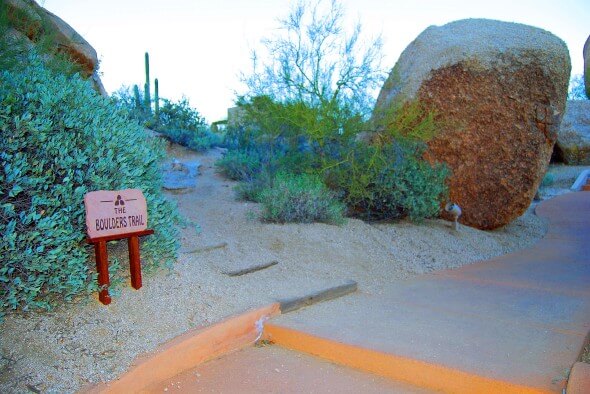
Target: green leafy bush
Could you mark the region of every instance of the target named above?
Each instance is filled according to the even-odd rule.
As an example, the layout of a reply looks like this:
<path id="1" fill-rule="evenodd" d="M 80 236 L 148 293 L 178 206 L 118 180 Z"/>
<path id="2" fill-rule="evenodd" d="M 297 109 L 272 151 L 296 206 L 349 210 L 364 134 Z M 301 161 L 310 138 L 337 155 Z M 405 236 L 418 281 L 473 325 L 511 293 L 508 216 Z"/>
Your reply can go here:
<path id="1" fill-rule="evenodd" d="M 147 200 L 150 225 L 157 233 L 142 242 L 142 258 L 151 267 L 175 259 L 176 249 L 175 210 L 162 196 L 159 163 L 165 153 L 158 139 L 149 138 L 137 123 L 129 120 L 125 111 L 118 110 L 110 101 L 96 94 L 89 83 L 78 75 L 68 76 L 49 70 L 38 55 L 32 54 L 17 67 L 0 72 L 0 227 L 0 253 L 2 260 L 0 267 L 0 311 L 14 309 L 49 308 L 55 300 L 69 300 L 76 295 L 96 289 L 92 249 L 85 242 L 85 217 L 83 201 L 84 194 L 92 190 L 141 188 Z"/>
<path id="2" fill-rule="evenodd" d="M 238 150 L 233 150 L 228 152 L 225 156 L 218 160 L 215 164 L 226 177 L 233 180 L 242 181 L 248 181 L 253 179 L 261 172 L 262 164 L 260 156 L 253 152 L 242 151 Z"/>
<path id="3" fill-rule="evenodd" d="M 190 106 L 188 99 L 183 98 L 176 102 L 166 99 L 160 99 L 164 104 L 160 106 L 157 115 L 145 109 L 143 104 L 145 100 L 142 92 L 138 91 L 136 98 L 129 87 L 122 87 L 113 94 L 113 101 L 116 106 L 126 110 L 130 117 L 146 127 L 157 131 L 163 134 L 173 142 L 197 151 L 203 151 L 221 143 L 222 139 L 219 135 L 211 132 L 204 118 L 200 116 L 199 112 Z"/>
<path id="4" fill-rule="evenodd" d="M 347 159 L 327 171 L 326 178 L 329 185 L 343 193 L 345 202 L 354 216 L 372 220 L 395 219 L 407 216 L 414 222 L 439 215 L 441 202 L 446 198 L 447 192 L 446 180 L 449 174 L 446 166 L 438 164 L 432 165 L 422 159 L 424 145 L 414 142 L 388 144 L 383 146 L 359 144 L 355 145 Z"/>
<path id="5" fill-rule="evenodd" d="M 143 105 L 143 93 L 139 91 L 137 92 L 138 96 L 136 98 L 129 86 L 122 86 L 110 96 L 113 103 L 116 107 L 127 111 L 129 117 L 135 120 L 142 125 L 146 126 L 153 124 L 153 116 L 150 112 L 146 111 Z"/>
<path id="6" fill-rule="evenodd" d="M 307 206 L 303 202 L 314 198 L 292 191 L 270 196 L 282 189 L 302 187 L 294 174 L 317 174 L 313 183 L 321 180 L 342 199 L 353 215 L 368 219 L 380 219 L 406 217 L 416 220 L 438 215 L 441 201 L 445 198 L 447 170 L 443 165 L 432 165 L 423 160 L 424 144 L 436 135 L 438 128 L 435 122 L 436 115 L 417 101 L 373 115 L 374 90 L 382 84 L 384 74 L 380 70 L 381 41 L 377 39 L 365 46 L 360 39 L 360 24 L 350 34 L 346 34 L 343 8 L 338 1 L 319 2 L 302 1 L 280 23 L 277 35 L 262 41 L 271 56 L 261 65 L 255 53 L 252 73 L 242 77 L 248 91 L 236 101 L 239 109 L 226 133 L 226 147 L 245 151 L 247 156 L 231 162 L 241 169 L 248 167 L 254 151 L 261 157 L 262 166 L 259 174 L 248 179 L 238 187 L 238 194 L 242 197 L 265 202 L 265 218 L 275 221 L 308 220 L 315 215 L 299 212 Z M 371 135 L 371 144 L 354 142 L 362 135 Z M 274 178 L 281 172 L 293 175 L 282 175 L 280 181 Z M 367 121 L 372 114 L 375 121 Z M 234 173 L 247 173 L 240 169 Z"/>
<path id="7" fill-rule="evenodd" d="M 260 175 L 250 180 L 246 180 L 239 183 L 234 189 L 236 193 L 236 197 L 240 200 L 249 201 L 259 203 L 261 202 L 261 196 L 263 191 L 269 187 L 268 178 L 262 175 Z"/>
<path id="8" fill-rule="evenodd" d="M 181 145 L 196 151 L 204 151 L 218 144 L 220 140 L 220 138 L 214 134 L 210 133 L 205 127 L 201 130 L 195 131 L 184 129 L 159 129 L 159 131 L 166 136 L 173 142 Z"/>
<path id="9" fill-rule="evenodd" d="M 555 182 L 555 177 L 551 172 L 550 174 L 549 172 L 545 174 L 541 182 L 540 186 L 543 187 L 548 187 L 552 186 Z"/>
<path id="10" fill-rule="evenodd" d="M 200 116 L 197 110 L 191 107 L 188 99 L 183 98 L 177 102 L 163 99 L 164 105 L 160 106 L 158 118 L 154 120 L 154 124 L 148 124 L 148 126 L 162 133 L 168 137 L 174 142 L 197 151 L 202 151 L 220 143 L 222 138 L 211 132 L 204 118 Z"/>
<path id="11" fill-rule="evenodd" d="M 576 74 L 571 77 L 568 90 L 568 100 L 586 100 L 590 99 L 590 97 L 586 91 L 585 86 L 585 76 L 581 74 Z M 590 76 L 586 75 L 586 78 L 590 78 Z"/>
<path id="12" fill-rule="evenodd" d="M 320 222 L 339 224 L 344 221 L 344 205 L 337 200 L 332 192 L 324 185 L 319 177 L 312 175 L 297 175 L 282 173 L 278 173 L 273 186 L 262 191 L 260 198 L 263 208 L 262 218 L 267 221 L 280 223 L 291 222 L 301 222 L 305 223 Z"/>
<path id="13" fill-rule="evenodd" d="M 162 100 L 164 104 L 160 106 L 159 113 L 159 117 L 156 121 L 156 130 L 161 131 L 179 129 L 194 131 L 198 131 L 207 127 L 205 119 L 201 117 L 198 111 L 190 106 L 190 104 L 187 98 L 184 97 L 177 102 L 165 99 Z"/>

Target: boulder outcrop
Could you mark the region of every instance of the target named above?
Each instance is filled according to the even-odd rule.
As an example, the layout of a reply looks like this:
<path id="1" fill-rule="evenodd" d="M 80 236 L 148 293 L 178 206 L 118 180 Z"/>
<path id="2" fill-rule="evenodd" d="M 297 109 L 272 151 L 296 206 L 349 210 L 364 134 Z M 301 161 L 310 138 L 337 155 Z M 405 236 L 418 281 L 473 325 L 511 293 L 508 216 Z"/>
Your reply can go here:
<path id="1" fill-rule="evenodd" d="M 559 130 L 557 142 L 555 148 L 555 153 L 558 159 L 566 164 L 573 165 L 590 165 L 590 100 L 568 100 L 567 103 L 564 117 Z"/>
<path id="2" fill-rule="evenodd" d="M 92 81 L 97 91 L 106 96 L 106 92 L 97 73 L 99 63 L 96 51 L 90 44 L 69 25 L 60 18 L 42 7 L 33 0 L 6 0 L 7 14 L 14 31 L 9 33 L 16 37 L 25 37 L 31 42 L 36 42 L 44 37 L 49 37 L 51 44 L 55 46 L 57 51 L 66 53 L 75 63 L 79 64 L 84 75 Z"/>
<path id="3" fill-rule="evenodd" d="M 526 25 L 483 19 L 469 19 L 427 28 L 404 50 L 379 94 L 374 114 L 376 125 L 382 124 L 383 114 L 396 107 L 415 100 L 421 101 L 428 111 L 435 111 L 439 127 L 437 135 L 428 142 L 427 160 L 445 162 L 453 172 L 450 181 L 450 200 L 462 207 L 461 223 L 481 229 L 492 229 L 505 225 L 524 213 L 529 206 L 541 181 L 549 162 L 565 106 L 571 65 L 567 46 L 562 40 L 547 31 Z"/>
<path id="4" fill-rule="evenodd" d="M 590 35 L 587 39 L 583 48 L 584 66 L 584 75 L 585 89 L 586 95 L 589 99 L 590 97 Z"/>

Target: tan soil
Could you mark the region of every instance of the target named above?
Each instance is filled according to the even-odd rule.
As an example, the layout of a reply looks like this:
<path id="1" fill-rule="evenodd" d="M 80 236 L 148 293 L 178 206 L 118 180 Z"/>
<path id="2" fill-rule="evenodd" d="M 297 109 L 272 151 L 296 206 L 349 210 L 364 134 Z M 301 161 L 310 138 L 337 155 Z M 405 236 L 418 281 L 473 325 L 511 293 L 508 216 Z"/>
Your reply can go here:
<path id="1" fill-rule="evenodd" d="M 541 199 L 547 199 L 563 194 L 571 192 L 571 187 L 581 173 L 585 170 L 590 169 L 590 166 L 572 166 L 561 164 L 551 164 L 546 172 L 551 176 L 552 182 L 545 186 L 541 186 L 538 194 Z"/>
<path id="2" fill-rule="evenodd" d="M 529 209 L 526 214 L 504 228 L 489 232 L 463 227 L 456 233 L 447 221 L 429 220 L 420 226 L 408 222 L 371 224 L 352 219 L 341 227 L 323 224 L 290 224 L 282 225 L 261 223 L 256 217 L 257 204 L 236 201 L 232 188 L 236 184 L 215 173 L 214 162 L 221 154 L 217 149 L 201 155 L 173 146 L 169 155 L 182 160 L 201 160 L 203 167 L 195 190 L 185 194 L 169 194 L 170 198 L 177 201 L 182 216 L 200 225 L 200 233 L 192 224 L 181 230 L 182 244 L 178 261 L 171 270 L 164 269 L 144 276 L 143 287 L 138 292 L 125 285 L 107 308 L 92 297 L 58 308 L 49 313 L 33 313 L 8 316 L 0 328 L 0 392 L 72 392 L 90 383 L 114 379 L 126 370 L 137 356 L 196 326 L 208 325 L 230 315 L 283 298 L 305 294 L 352 279 L 357 281 L 361 292 L 379 293 L 384 287 L 417 274 L 459 266 L 524 248 L 540 239 L 546 232 L 546 224 Z M 280 262 L 271 268 L 239 277 L 229 277 L 222 272 L 273 261 Z M 202 250 L 223 244 L 227 246 Z"/>

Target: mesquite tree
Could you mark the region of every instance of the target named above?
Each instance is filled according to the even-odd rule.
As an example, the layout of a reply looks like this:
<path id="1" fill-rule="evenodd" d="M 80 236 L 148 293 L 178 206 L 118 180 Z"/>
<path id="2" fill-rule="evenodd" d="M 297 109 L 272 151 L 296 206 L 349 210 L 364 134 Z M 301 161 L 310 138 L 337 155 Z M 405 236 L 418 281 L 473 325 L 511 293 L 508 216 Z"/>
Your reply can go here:
<path id="1" fill-rule="evenodd" d="M 376 89 L 380 88 L 385 78 L 381 65 L 382 42 L 380 37 L 367 40 L 362 39 L 360 22 L 353 24 L 345 23 L 344 9 L 338 1 L 308 0 L 298 2 L 291 10 L 287 17 L 279 20 L 279 28 L 274 36 L 263 39 L 261 51 L 252 51 L 253 71 L 241 77 L 248 90 L 246 95 L 239 102 L 251 104 L 243 106 L 249 113 L 252 123 L 258 126 L 258 133 L 273 144 L 288 137 L 286 131 L 305 137 L 320 158 L 321 163 L 325 164 L 324 158 L 329 145 L 337 141 L 346 140 L 362 130 L 364 120 L 368 118 L 373 108 Z M 270 112 L 261 111 L 256 99 L 262 97 L 279 105 L 266 105 Z M 278 119 L 282 125 L 265 126 L 269 119 Z"/>

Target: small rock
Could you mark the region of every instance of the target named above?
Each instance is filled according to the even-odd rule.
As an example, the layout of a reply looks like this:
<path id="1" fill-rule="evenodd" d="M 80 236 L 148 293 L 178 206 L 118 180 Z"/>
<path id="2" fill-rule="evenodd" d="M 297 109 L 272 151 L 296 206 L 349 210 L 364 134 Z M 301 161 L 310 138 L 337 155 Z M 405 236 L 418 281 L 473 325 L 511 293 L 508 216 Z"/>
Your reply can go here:
<path id="1" fill-rule="evenodd" d="M 196 187 L 196 178 L 199 173 L 199 169 L 201 165 L 200 161 L 181 162 L 175 158 L 171 163 L 164 165 L 162 170 L 163 174 L 163 185 L 164 189 L 174 191 L 180 193 L 188 192 L 189 191 Z"/>

